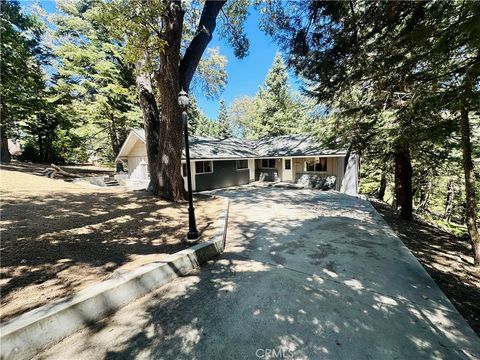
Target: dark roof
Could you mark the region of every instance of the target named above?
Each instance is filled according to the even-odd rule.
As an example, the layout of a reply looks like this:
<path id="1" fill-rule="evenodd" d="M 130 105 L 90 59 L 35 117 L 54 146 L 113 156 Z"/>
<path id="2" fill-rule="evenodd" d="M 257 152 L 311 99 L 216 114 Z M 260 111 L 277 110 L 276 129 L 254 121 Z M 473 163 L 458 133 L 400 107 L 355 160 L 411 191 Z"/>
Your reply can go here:
<path id="1" fill-rule="evenodd" d="M 327 149 L 320 144 L 313 136 L 299 135 L 282 135 L 284 136 L 270 137 L 261 139 L 254 142 L 254 148 L 259 157 L 273 157 L 296 156 L 336 155 L 345 155 L 346 151 L 342 149 Z"/>
<path id="2" fill-rule="evenodd" d="M 202 137 L 190 137 L 190 157 L 193 159 L 217 159 L 240 158 L 253 158 L 258 157 L 252 146 L 247 142 L 234 138 L 218 139 Z M 183 157 L 185 155 L 183 150 Z"/>
<path id="3" fill-rule="evenodd" d="M 203 137 L 190 137 L 190 155 L 192 159 L 220 159 L 276 157 L 295 156 L 346 155 L 346 150 L 342 149 L 333 150 L 322 147 L 314 137 L 303 135 L 283 135 L 285 136 L 269 137 L 253 141 L 248 141 L 232 138 L 219 139 Z M 141 139 L 145 142 L 145 133 L 143 129 L 132 129 L 138 136 Z M 183 150 L 182 159 L 185 155 Z"/>

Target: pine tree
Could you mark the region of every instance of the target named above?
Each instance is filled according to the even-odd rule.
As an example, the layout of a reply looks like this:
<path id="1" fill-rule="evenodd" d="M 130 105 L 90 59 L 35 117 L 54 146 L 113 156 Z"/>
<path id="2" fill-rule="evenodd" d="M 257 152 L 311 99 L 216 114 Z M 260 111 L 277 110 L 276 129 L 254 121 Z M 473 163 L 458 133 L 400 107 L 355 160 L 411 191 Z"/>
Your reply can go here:
<path id="1" fill-rule="evenodd" d="M 141 113 L 137 103 L 134 71 L 133 66 L 125 62 L 126 51 L 123 45 L 114 40 L 99 21 L 100 5 L 95 2 L 76 1 L 67 3 L 59 3 L 59 13 L 52 16 L 52 20 L 55 25 L 54 35 L 57 40 L 53 51 L 58 58 L 56 67 L 57 89 L 60 93 L 73 95 L 75 106 L 80 118 L 78 133 L 89 139 L 89 152 L 94 152 L 107 160 L 113 160 L 117 154 L 131 127 L 138 127 L 142 123 Z"/>
<path id="2" fill-rule="evenodd" d="M 42 94 L 45 88 L 44 76 L 41 68 L 44 58 L 44 50 L 41 45 L 41 36 L 44 30 L 38 19 L 33 15 L 28 15 L 22 12 L 19 1 L 0 1 L 0 25 L 1 39 L 0 43 L 1 51 L 0 71 L 1 75 L 0 89 L 1 103 L 0 109 L 1 157 L 2 162 L 10 161 L 7 138 L 19 135 L 19 121 L 28 119 L 33 116 L 42 106 L 43 101 Z"/>
<path id="3" fill-rule="evenodd" d="M 229 138 L 233 136 L 233 132 L 232 127 L 229 120 L 229 116 L 225 102 L 222 98 L 220 102 L 219 114 L 218 114 L 216 134 L 219 138 Z"/>
<path id="4" fill-rule="evenodd" d="M 432 151 L 440 147 L 444 153 L 449 153 L 447 145 L 453 140 L 452 133 L 460 131 L 465 176 L 466 216 L 469 234 L 475 248 L 475 263 L 480 266 L 480 240 L 476 218 L 475 170 L 472 160 L 472 147 L 470 117 L 478 112 L 480 71 L 479 45 L 478 38 L 480 7 L 478 2 L 459 3 L 455 2 L 320 2 L 311 1 L 292 4 L 288 9 L 279 2 L 264 8 L 263 28 L 278 41 L 288 55 L 289 63 L 307 82 L 310 94 L 332 106 L 342 98 L 346 100 L 338 108 L 344 119 L 348 116 L 352 119 L 351 128 L 361 135 L 364 119 L 371 119 L 375 129 L 382 113 L 389 114 L 389 120 L 373 132 L 364 129 L 371 136 L 357 141 L 372 149 L 381 145 L 381 153 L 389 155 L 394 159 L 396 201 L 400 208 L 401 218 L 412 219 L 414 180 L 423 167 L 415 169 L 419 161 L 428 158 L 430 162 L 438 155 Z M 353 87 L 361 92 L 360 102 L 348 101 Z"/>
<path id="5" fill-rule="evenodd" d="M 290 133 L 292 122 L 288 108 L 289 102 L 290 88 L 288 84 L 288 75 L 286 66 L 279 52 L 276 52 L 272 66 L 268 72 L 265 81 L 258 91 L 256 104 L 258 108 L 252 127 L 252 131 L 255 137 L 274 136 L 282 135 Z"/>

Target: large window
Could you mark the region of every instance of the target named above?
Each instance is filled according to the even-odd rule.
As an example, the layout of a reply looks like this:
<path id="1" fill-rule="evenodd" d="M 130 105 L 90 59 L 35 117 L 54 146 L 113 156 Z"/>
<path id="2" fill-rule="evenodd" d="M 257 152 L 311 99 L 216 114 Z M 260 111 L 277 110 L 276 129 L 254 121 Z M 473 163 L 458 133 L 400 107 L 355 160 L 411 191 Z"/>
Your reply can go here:
<path id="1" fill-rule="evenodd" d="M 248 169 L 248 160 L 237 160 L 236 163 L 236 168 L 237 170 Z"/>
<path id="2" fill-rule="evenodd" d="M 289 159 L 285 159 L 284 162 L 285 170 L 291 170 L 291 160 Z"/>
<path id="3" fill-rule="evenodd" d="M 196 174 L 199 174 L 212 173 L 213 171 L 212 161 L 197 161 L 196 163 L 195 161 L 195 166 Z"/>
<path id="4" fill-rule="evenodd" d="M 308 172 L 326 172 L 327 170 L 327 158 L 313 158 L 305 161 L 305 171 Z"/>
<path id="5" fill-rule="evenodd" d="M 262 159 L 261 166 L 263 168 L 275 168 L 276 162 L 276 160 L 274 159 Z"/>

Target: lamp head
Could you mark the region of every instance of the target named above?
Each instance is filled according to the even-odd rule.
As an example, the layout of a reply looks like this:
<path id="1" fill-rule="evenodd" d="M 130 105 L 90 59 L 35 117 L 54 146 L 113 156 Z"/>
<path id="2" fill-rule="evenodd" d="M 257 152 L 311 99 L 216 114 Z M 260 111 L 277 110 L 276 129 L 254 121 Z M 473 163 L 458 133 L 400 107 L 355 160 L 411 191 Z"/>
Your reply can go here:
<path id="1" fill-rule="evenodd" d="M 189 98 L 187 93 L 182 89 L 179 93 L 178 96 L 178 103 L 181 108 L 184 109 L 189 105 Z"/>

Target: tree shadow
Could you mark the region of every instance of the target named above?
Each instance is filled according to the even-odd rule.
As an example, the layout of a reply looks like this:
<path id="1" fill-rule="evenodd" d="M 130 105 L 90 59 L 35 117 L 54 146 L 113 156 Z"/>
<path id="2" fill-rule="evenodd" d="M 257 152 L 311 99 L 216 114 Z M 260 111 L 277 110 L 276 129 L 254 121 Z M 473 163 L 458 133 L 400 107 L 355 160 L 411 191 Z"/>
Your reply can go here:
<path id="1" fill-rule="evenodd" d="M 153 261 L 163 254 L 171 254 L 189 247 L 182 242 L 188 227 L 187 204 L 172 204 L 154 197 L 144 192 L 93 192 L 69 193 L 38 196 L 26 196 L 19 198 L 8 195 L 2 199 L 2 256 L 1 267 L 2 321 L 59 297 L 66 296 L 100 280 L 108 278 L 115 271 L 133 261 L 141 263 L 143 258 Z M 212 223 L 215 219 L 217 206 L 207 211 L 207 207 L 216 200 L 204 197 L 196 199 L 198 225 L 202 232 L 202 238 L 206 239 L 213 235 Z"/>
<path id="2" fill-rule="evenodd" d="M 226 252 L 192 274 L 174 281 L 144 299 L 121 310 L 110 320 L 107 328 L 97 333 L 85 332 L 80 340 L 74 337 L 51 351 L 58 354 L 71 346 L 75 353 L 86 353 L 107 359 L 153 358 L 158 359 L 246 359 L 267 358 L 280 352 L 284 358 L 307 359 L 407 359 L 466 358 L 462 350 L 477 357 L 480 352 L 478 339 L 411 255 L 402 245 L 387 226 L 365 201 L 354 200 L 338 193 L 316 195 L 311 191 L 288 191 L 271 189 L 245 192 L 226 192 L 232 199 Z M 297 202 L 305 202 L 302 208 L 304 216 L 289 216 L 299 204 L 289 203 L 295 198 Z M 271 217 L 260 217 L 259 213 L 270 213 Z"/>

